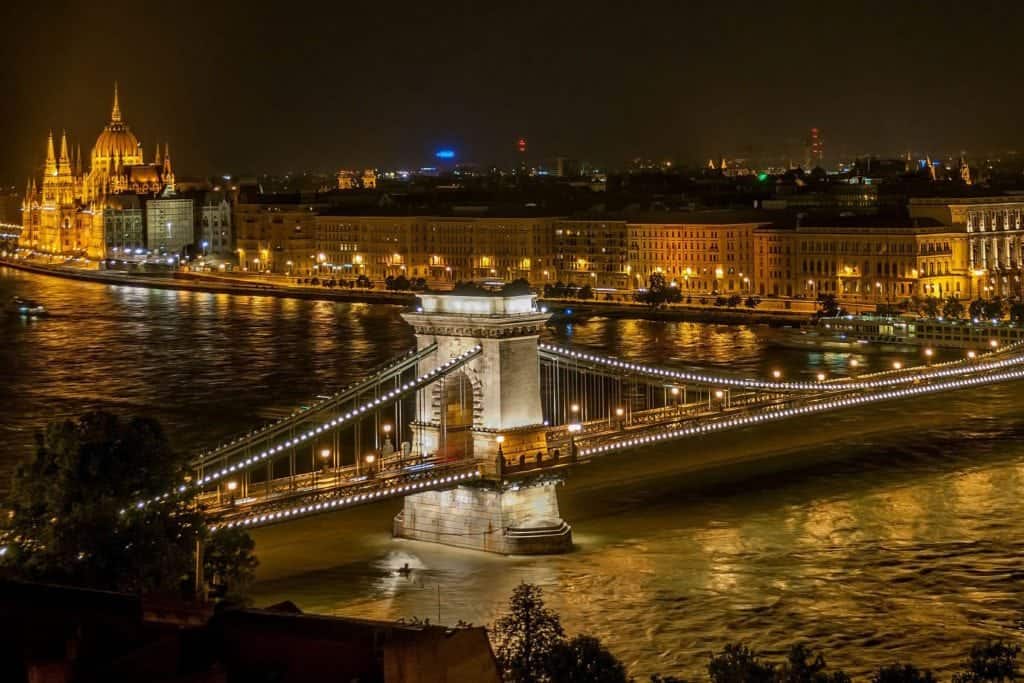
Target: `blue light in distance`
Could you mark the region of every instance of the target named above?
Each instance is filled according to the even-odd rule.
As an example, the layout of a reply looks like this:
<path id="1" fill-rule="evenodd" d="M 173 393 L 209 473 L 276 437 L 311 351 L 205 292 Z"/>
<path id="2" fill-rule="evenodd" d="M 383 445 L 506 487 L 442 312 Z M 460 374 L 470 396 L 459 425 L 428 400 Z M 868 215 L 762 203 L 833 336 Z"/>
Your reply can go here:
<path id="1" fill-rule="evenodd" d="M 455 159 L 455 154 L 454 150 L 450 149 L 440 149 L 435 153 L 435 157 L 439 159 Z"/>

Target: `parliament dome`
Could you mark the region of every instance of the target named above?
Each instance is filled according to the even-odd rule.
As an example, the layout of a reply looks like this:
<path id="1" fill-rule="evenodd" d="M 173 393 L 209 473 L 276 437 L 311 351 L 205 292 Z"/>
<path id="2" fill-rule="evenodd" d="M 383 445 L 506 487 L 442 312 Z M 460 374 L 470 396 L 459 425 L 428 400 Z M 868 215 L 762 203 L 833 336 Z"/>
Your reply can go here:
<path id="1" fill-rule="evenodd" d="M 93 159 L 123 159 L 124 163 L 142 163 L 142 154 L 138 140 L 123 120 L 119 106 L 117 85 L 115 83 L 114 92 L 114 98 L 110 121 L 98 137 L 92 153 Z"/>

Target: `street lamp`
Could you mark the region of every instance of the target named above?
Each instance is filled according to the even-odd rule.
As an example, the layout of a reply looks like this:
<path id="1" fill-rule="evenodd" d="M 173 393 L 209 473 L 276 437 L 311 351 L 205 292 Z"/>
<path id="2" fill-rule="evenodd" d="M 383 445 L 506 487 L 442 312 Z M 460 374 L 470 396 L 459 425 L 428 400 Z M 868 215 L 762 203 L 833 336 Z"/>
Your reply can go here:
<path id="1" fill-rule="evenodd" d="M 781 376 L 781 371 L 777 369 L 772 371 L 772 375 L 774 379 L 779 379 Z"/>
<path id="2" fill-rule="evenodd" d="M 898 370 L 902 369 L 902 363 L 898 361 L 894 361 L 892 365 L 893 365 L 894 370 Z"/>
<path id="3" fill-rule="evenodd" d="M 498 435 L 495 440 L 498 446 L 498 456 L 504 458 L 503 448 L 503 444 L 505 440 L 505 435 Z"/>
<path id="4" fill-rule="evenodd" d="M 820 382 L 825 381 L 826 377 L 825 373 L 819 373 L 821 372 L 817 373 L 817 380 Z"/>
<path id="5" fill-rule="evenodd" d="M 850 366 L 854 368 L 858 367 L 859 363 L 859 361 L 855 358 L 849 360 L 851 361 L 849 362 Z"/>
<path id="6" fill-rule="evenodd" d="M 623 419 L 625 414 L 624 408 L 620 407 L 615 407 L 615 415 L 617 419 L 619 430 L 623 429 L 624 423 Z"/>
<path id="7" fill-rule="evenodd" d="M 972 359 L 973 360 L 976 356 L 976 352 L 973 350 L 968 350 L 967 355 L 968 359 Z"/>
<path id="8" fill-rule="evenodd" d="M 575 435 L 581 431 L 582 427 L 579 423 L 573 423 L 567 426 L 570 438 L 570 461 L 576 461 L 576 454 Z"/>

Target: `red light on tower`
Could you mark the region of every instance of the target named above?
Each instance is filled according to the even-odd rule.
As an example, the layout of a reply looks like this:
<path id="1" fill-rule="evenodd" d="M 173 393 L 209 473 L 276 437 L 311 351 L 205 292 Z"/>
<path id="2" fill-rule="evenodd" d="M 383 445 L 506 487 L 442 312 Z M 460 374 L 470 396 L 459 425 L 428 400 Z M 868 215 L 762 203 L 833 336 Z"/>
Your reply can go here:
<path id="1" fill-rule="evenodd" d="M 517 144 L 518 151 L 521 153 L 525 153 L 526 149 L 527 143 L 526 139 L 522 137 L 518 139 Z"/>

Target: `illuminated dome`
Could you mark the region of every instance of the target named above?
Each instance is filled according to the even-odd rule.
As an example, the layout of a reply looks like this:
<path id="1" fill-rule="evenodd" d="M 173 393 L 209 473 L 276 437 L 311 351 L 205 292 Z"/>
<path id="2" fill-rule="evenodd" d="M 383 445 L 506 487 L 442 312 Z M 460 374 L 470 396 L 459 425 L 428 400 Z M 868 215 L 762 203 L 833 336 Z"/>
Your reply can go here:
<path id="1" fill-rule="evenodd" d="M 125 164 L 142 164 L 142 156 L 138 140 L 130 130 L 127 124 L 123 122 L 119 106 L 117 85 L 115 83 L 113 108 L 110 121 L 98 137 L 92 153 L 94 163 L 99 160 L 115 160 L 122 159 Z"/>

